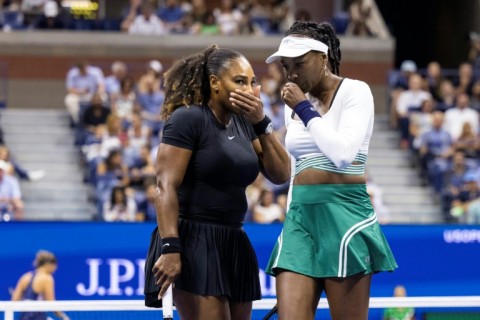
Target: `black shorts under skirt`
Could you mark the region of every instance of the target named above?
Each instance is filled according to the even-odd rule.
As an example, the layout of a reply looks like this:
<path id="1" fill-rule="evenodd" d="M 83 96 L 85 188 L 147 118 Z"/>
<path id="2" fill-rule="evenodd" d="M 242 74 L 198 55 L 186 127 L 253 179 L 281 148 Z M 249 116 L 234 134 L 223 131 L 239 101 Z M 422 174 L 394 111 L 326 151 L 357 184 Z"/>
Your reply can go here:
<path id="1" fill-rule="evenodd" d="M 195 294 L 206 296 L 225 296 L 232 302 L 247 302 L 261 299 L 258 264 L 255 252 L 243 228 L 223 225 L 207 222 L 180 218 L 179 223 L 179 235 L 184 251 L 181 258 L 182 262 L 182 272 L 175 282 L 175 288 Z M 150 245 L 145 265 L 145 305 L 149 307 L 161 308 L 161 302 L 157 299 L 159 287 L 155 285 L 155 280 L 152 271 L 154 264 L 160 255 L 161 241 L 156 227 L 152 234 Z"/>

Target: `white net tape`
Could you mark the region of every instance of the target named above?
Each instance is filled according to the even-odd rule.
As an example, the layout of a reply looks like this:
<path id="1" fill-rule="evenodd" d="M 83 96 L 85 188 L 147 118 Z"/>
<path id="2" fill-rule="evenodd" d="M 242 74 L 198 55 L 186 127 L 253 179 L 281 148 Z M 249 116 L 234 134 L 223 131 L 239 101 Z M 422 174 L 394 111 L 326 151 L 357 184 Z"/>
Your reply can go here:
<path id="1" fill-rule="evenodd" d="M 74 311 L 148 311 L 153 309 L 144 306 L 144 300 L 77 300 L 74 301 L 0 301 L 0 311 L 5 313 L 4 320 L 14 320 L 13 312 L 38 311 L 49 311 L 53 310 Z M 372 297 L 370 300 L 370 308 L 405 307 L 413 307 L 417 308 L 424 307 L 447 308 L 476 307 L 480 307 L 480 296 L 446 296 L 444 297 L 406 297 L 402 298 L 386 297 Z M 258 310 L 267 310 L 272 308 L 276 304 L 276 299 L 264 299 L 253 303 L 253 309 Z M 329 308 L 326 299 L 322 299 L 319 304 L 320 309 Z"/>

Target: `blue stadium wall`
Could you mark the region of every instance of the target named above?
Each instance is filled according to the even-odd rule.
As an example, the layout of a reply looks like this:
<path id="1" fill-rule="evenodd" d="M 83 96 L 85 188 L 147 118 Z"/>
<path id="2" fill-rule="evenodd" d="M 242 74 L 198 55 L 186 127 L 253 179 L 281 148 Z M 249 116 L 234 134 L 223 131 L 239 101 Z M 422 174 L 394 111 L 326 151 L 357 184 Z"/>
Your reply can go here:
<path id="1" fill-rule="evenodd" d="M 57 298 L 61 300 L 120 299 L 143 299 L 144 262 L 151 233 L 156 225 L 148 223 L 42 222 L 16 222 L 12 223 L 0 223 L 0 300 L 10 300 L 9 288 L 13 288 L 21 274 L 31 269 L 35 253 L 42 248 L 56 253 L 60 266 L 55 274 Z M 405 285 L 410 296 L 480 295 L 480 227 L 448 225 L 384 225 L 383 230 L 390 243 L 400 268 L 394 273 L 380 273 L 375 276 L 372 285 L 372 297 L 391 296 L 395 285 L 401 284 Z M 262 225 L 246 224 L 245 228 L 257 253 L 261 270 L 265 267 L 271 250 L 281 229 L 281 225 Z M 275 296 L 273 279 L 260 270 L 264 298 Z"/>

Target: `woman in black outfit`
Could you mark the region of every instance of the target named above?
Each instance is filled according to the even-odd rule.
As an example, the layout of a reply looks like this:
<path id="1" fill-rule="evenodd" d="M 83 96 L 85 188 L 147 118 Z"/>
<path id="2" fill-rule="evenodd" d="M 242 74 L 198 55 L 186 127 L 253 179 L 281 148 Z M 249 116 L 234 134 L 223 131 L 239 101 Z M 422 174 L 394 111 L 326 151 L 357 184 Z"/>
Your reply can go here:
<path id="1" fill-rule="evenodd" d="M 274 183 L 285 183 L 289 178 L 290 159 L 283 146 L 272 132 L 272 123 L 264 113 L 254 72 L 248 60 L 238 52 L 214 45 L 175 64 L 165 75 L 165 100 L 162 111 L 166 121 L 157 157 L 157 194 L 156 205 L 158 229 L 154 230 L 146 264 L 146 305 L 158 307 L 158 298 L 163 296 L 170 284 L 174 283 L 173 296 L 174 302 L 182 319 L 251 319 L 252 301 L 261 298 L 256 255 L 242 226 L 247 209 L 245 188 L 255 180 L 260 171 Z"/>

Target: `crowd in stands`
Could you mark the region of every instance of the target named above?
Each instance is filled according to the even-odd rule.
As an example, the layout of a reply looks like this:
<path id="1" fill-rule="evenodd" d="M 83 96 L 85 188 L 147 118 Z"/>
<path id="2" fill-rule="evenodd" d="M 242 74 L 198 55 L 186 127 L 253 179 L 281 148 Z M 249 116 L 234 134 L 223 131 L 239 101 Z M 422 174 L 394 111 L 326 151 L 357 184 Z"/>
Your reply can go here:
<path id="1" fill-rule="evenodd" d="M 6 31 L 18 29 L 58 29 L 120 31 L 135 34 L 153 35 L 176 34 L 272 34 L 283 33 L 294 20 L 295 16 L 286 0 L 271 0 L 267 1 L 249 0 L 238 1 L 226 0 L 221 0 L 219 7 L 211 8 L 205 0 L 193 0 L 189 1 L 173 0 L 158 1 L 154 0 L 132 0 L 124 7 L 120 16 L 112 19 L 98 19 L 98 4 L 91 17 L 84 14 L 76 14 L 61 0 L 3 0 L 0 13 L 0 23 Z"/>
<path id="2" fill-rule="evenodd" d="M 480 223 L 480 62 L 480 37 L 474 33 L 471 37 L 471 48 L 467 61 L 461 62 L 456 70 L 443 69 L 437 61 L 430 62 L 425 70 L 420 70 L 414 61 L 404 60 L 398 72 L 391 73 L 390 94 L 391 126 L 399 131 L 400 139 L 400 148 L 407 150 L 411 153 L 411 165 L 417 168 L 424 185 L 431 186 L 434 200 L 440 203 L 445 222 Z"/>
<path id="3" fill-rule="evenodd" d="M 45 174 L 45 170 L 26 171 L 21 165 L 11 154 L 10 150 L 7 146 L 4 137 L 3 132 L 0 127 L 0 221 L 20 220 L 23 218 L 24 206 L 22 198 L 22 194 L 19 182 L 19 179 L 26 181 L 33 181 L 41 179 Z"/>
<path id="4" fill-rule="evenodd" d="M 254 35 L 283 34 L 295 20 L 311 20 L 310 11 L 300 9 L 294 12 L 287 0 L 220 0 L 215 8 L 205 0 L 129 0 L 117 17 L 109 18 L 101 17 L 101 4 L 95 1 L 89 2 L 89 7 L 77 9 L 72 6 L 73 2 L 58 0 L 0 0 L 0 26 L 4 31 L 32 29 L 47 30 L 113 31 L 141 35 L 191 34 L 206 35 L 212 34 L 233 35 L 243 34 Z M 382 25 L 382 20 L 373 0 L 354 0 L 347 8 L 335 14 L 331 19 L 336 28 L 337 34 L 386 38 L 389 32 Z"/>

